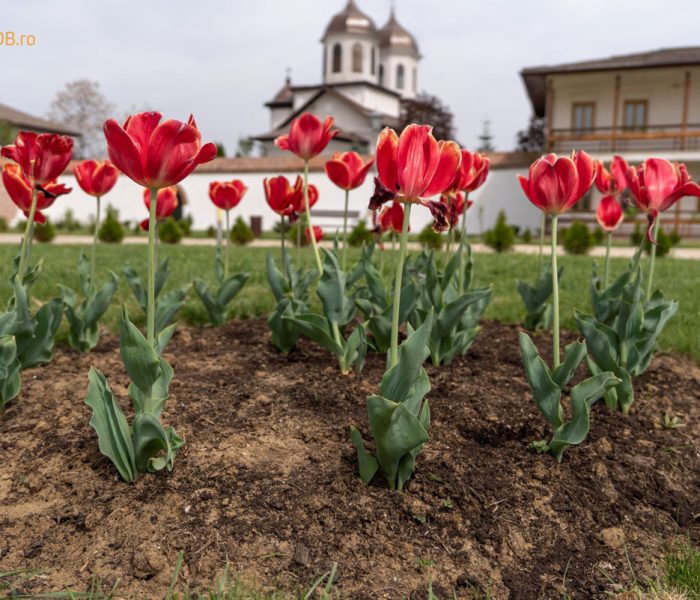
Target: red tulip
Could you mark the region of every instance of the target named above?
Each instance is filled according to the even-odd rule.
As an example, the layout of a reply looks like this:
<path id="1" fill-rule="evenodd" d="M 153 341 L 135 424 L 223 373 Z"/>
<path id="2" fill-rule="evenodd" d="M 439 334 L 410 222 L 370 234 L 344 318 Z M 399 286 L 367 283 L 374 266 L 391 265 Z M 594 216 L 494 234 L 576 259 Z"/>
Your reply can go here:
<path id="1" fill-rule="evenodd" d="M 201 144 L 201 134 L 197 127 L 194 119 L 191 115 L 187 123 L 171 119 L 160 122 L 163 114 L 156 112 L 147 112 L 129 116 L 122 127 L 113 118 L 105 122 L 104 131 L 107 141 L 109 158 L 124 174 L 143 187 L 159 189 L 173 185 L 184 179 L 200 164 L 211 161 L 217 154 L 216 146 L 212 143 Z"/>
<path id="2" fill-rule="evenodd" d="M 178 206 L 177 191 L 174 186 L 159 189 L 157 193 L 156 204 L 156 220 L 162 220 L 166 219 L 174 213 Z M 143 196 L 146 207 L 150 212 L 150 198 L 151 190 L 145 188 Z M 141 228 L 148 232 L 149 220 L 146 219 L 141 222 Z"/>
<path id="3" fill-rule="evenodd" d="M 423 200 L 446 191 L 453 182 L 461 163 L 461 153 L 458 145 L 451 141 L 437 141 L 432 134 L 432 127 L 412 124 L 406 127 L 399 138 L 394 130 L 387 128 L 380 133 L 376 150 L 378 176 L 375 180 L 375 192 L 370 201 L 369 209 L 375 210 L 385 203 L 391 200 L 420 203 L 430 209 L 434 219 L 433 228 L 437 231 L 443 231 L 449 228 L 446 216 L 446 206 L 440 202 Z"/>
<path id="4" fill-rule="evenodd" d="M 532 203 L 547 214 L 556 216 L 572 208 L 588 191 L 593 183 L 596 171 L 594 162 L 589 155 L 581 151 L 572 153 L 571 158 L 565 157 L 558 157 L 554 154 L 549 154 L 535 161 L 529 169 L 529 178 L 518 176 L 524 193 Z"/>
<path id="5" fill-rule="evenodd" d="M 620 192 L 624 191 L 627 187 L 626 173 L 629 167 L 624 158 L 616 155 L 612 160 L 610 172 L 606 169 L 602 161 L 599 160 L 595 161 L 596 167 L 596 173 L 595 184 L 597 188 L 601 193 L 606 194 Z"/>
<path id="6" fill-rule="evenodd" d="M 616 229 L 623 220 L 623 211 L 621 206 L 614 195 L 605 195 L 602 199 L 597 208 L 596 213 L 596 217 L 599 224 L 604 230 L 610 232 Z"/>
<path id="7" fill-rule="evenodd" d="M 73 141 L 70 137 L 53 134 L 39 134 L 23 131 L 18 134 L 14 145 L 9 145 L 2 148 L 1 155 L 14 161 L 19 164 L 26 177 L 31 181 L 32 185 L 42 187 L 54 181 L 66 168 L 71 158 L 73 147 Z"/>
<path id="8" fill-rule="evenodd" d="M 212 202 L 219 208 L 226 211 L 230 210 L 239 204 L 248 189 L 241 180 L 235 179 L 229 182 L 214 182 L 210 183 L 209 192 L 209 196 Z"/>
<path id="9" fill-rule="evenodd" d="M 305 210 L 303 184 L 303 180 L 298 178 L 294 188 L 294 197 L 295 207 L 294 214 L 296 218 L 290 220 L 296 220 Z M 308 199 L 309 209 L 315 205 L 319 198 L 318 188 L 312 184 L 308 184 Z"/>
<path id="10" fill-rule="evenodd" d="M 460 167 L 449 190 L 456 193 L 461 191 L 470 192 L 474 191 L 483 185 L 488 175 L 490 168 L 490 161 L 486 156 L 481 153 L 472 153 L 462 148 L 461 153 L 462 158 Z"/>
<path id="11" fill-rule="evenodd" d="M 358 153 L 354 152 L 346 152 L 344 153 L 335 153 L 332 159 L 326 162 L 325 169 L 326 173 L 333 183 L 342 189 L 349 191 L 357 188 L 364 183 L 366 176 L 375 159 L 370 159 L 367 163 L 363 163 L 362 159 Z"/>
<path id="12" fill-rule="evenodd" d="M 381 232 L 384 232 L 392 230 L 398 233 L 402 232 L 404 216 L 404 210 L 402 204 L 394 200 L 391 204 L 382 208 L 379 214 L 379 227 Z"/>
<path id="13" fill-rule="evenodd" d="M 337 130 L 331 131 L 333 124 L 333 117 L 327 116 L 323 124 L 314 114 L 305 113 L 292 121 L 289 134 L 282 135 L 275 140 L 275 144 L 282 150 L 289 151 L 307 161 L 321 153 L 335 136 L 339 133 Z"/>
<path id="14" fill-rule="evenodd" d="M 120 172 L 108 161 L 84 160 L 74 167 L 74 174 L 79 185 L 83 191 L 89 195 L 96 197 L 101 197 L 108 193 L 114 187 Z"/>
<path id="15" fill-rule="evenodd" d="M 318 226 L 313 226 L 313 231 L 314 237 L 317 242 L 322 240 L 324 236 L 322 229 Z M 305 230 L 305 235 L 307 240 L 311 241 L 311 232 L 308 226 Z"/>
<path id="16" fill-rule="evenodd" d="M 294 196 L 294 189 L 290 184 L 286 177 L 281 175 L 276 177 L 264 179 L 263 184 L 265 192 L 265 196 L 268 204 L 273 211 L 282 216 L 289 216 L 295 211 L 296 203 Z M 299 176 L 296 181 L 303 186 L 303 182 Z"/>
<path id="17" fill-rule="evenodd" d="M 279 176 L 263 180 L 266 199 L 271 209 L 281 216 L 285 216 L 289 217 L 290 222 L 294 222 L 298 219 L 300 214 L 305 211 L 304 202 L 303 179 L 298 175 L 293 188 L 285 176 Z M 308 188 L 309 204 L 310 209 L 317 201 L 319 196 L 318 189 L 313 184 L 309 184 Z"/>
<path id="18" fill-rule="evenodd" d="M 649 223 L 647 231 L 647 237 L 652 243 L 656 243 L 653 237 L 653 229 L 659 213 L 666 211 L 681 198 L 687 196 L 693 196 L 700 197 L 700 185 L 692 181 L 684 164 L 673 164 L 664 159 L 649 158 L 639 167 L 629 167 L 626 174 L 627 183 L 639 209 L 646 213 Z"/>
<path id="19" fill-rule="evenodd" d="M 31 183 L 18 164 L 5 164 L 2 173 L 2 179 L 4 186 L 15 205 L 28 217 L 31 207 L 33 190 Z M 37 201 L 34 222 L 44 223 L 47 219 L 41 212 L 52 205 L 58 196 L 69 193 L 71 189 L 54 181 L 46 183 L 37 192 Z"/>

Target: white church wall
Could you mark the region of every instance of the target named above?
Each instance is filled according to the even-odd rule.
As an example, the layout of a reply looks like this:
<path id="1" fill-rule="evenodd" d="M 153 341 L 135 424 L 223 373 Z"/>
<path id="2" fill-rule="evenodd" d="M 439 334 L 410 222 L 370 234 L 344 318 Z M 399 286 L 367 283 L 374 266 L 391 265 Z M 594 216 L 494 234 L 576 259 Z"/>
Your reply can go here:
<path id="1" fill-rule="evenodd" d="M 326 83 L 338 83 L 361 80 L 378 83 L 379 51 L 376 42 L 363 36 L 348 34 L 337 34 L 328 38 L 323 46 L 326 53 L 326 70 L 324 77 Z M 362 70 L 358 72 L 353 71 L 353 48 L 358 42 L 362 48 Z M 342 51 L 341 70 L 333 73 L 333 49 L 336 44 L 340 44 Z M 371 73 L 371 53 L 373 47 L 376 54 L 376 63 L 375 74 Z"/>
<path id="2" fill-rule="evenodd" d="M 523 195 L 516 177 L 518 173 L 526 174 L 526 169 L 497 169 L 491 173 L 485 185 L 471 196 L 475 203 L 468 215 L 468 230 L 475 233 L 492 227 L 500 209 L 505 210 L 508 222 L 523 229 L 529 227 L 534 233 L 539 226 L 540 214 Z M 192 215 L 195 229 L 202 230 L 216 223 L 216 211 L 208 197 L 209 184 L 213 181 L 240 178 L 250 188 L 240 205 L 233 210 L 232 217 L 242 216 L 248 223 L 251 216 L 262 216 L 264 230 L 270 230 L 279 217 L 268 208 L 264 194 L 263 179 L 279 173 L 195 173 L 181 183 L 189 200 L 184 213 Z M 120 220 L 140 221 L 148 216 L 143 201 L 143 189 L 122 175 L 113 190 L 103 198 L 103 210 L 109 204 L 118 209 Z M 61 219 L 67 209 L 71 209 L 78 220 L 87 223 L 94 213 L 95 200 L 81 191 L 73 176 L 61 176 L 60 181 L 73 188 L 72 193 L 61 197 L 45 213 L 54 221 Z M 318 187 L 320 195 L 316 209 L 342 211 L 345 193 L 330 182 L 324 172 L 311 172 L 309 181 Z M 350 210 L 356 211 L 370 224 L 371 216 L 367 206 L 374 189 L 373 178 L 375 174 L 370 173 L 362 187 L 350 193 Z M 430 212 L 422 207 L 414 207 L 411 217 L 412 231 L 417 232 L 431 221 Z M 286 173 L 286 177 L 292 181 L 297 175 Z M 319 218 L 319 224 L 328 225 L 323 220 Z M 338 227 L 339 219 L 333 222 Z"/>
<path id="3" fill-rule="evenodd" d="M 270 126 L 271 130 L 276 129 L 281 123 L 285 121 L 292 111 L 288 108 L 282 107 L 274 107 L 270 109 L 271 117 L 270 122 Z"/>
<path id="4" fill-rule="evenodd" d="M 400 114 L 400 99 L 395 96 L 365 85 L 360 85 L 356 86 L 348 86 L 336 89 L 337 91 L 345 95 L 354 101 L 371 111 L 377 111 L 395 118 L 398 118 Z"/>
<path id="5" fill-rule="evenodd" d="M 417 81 L 414 86 L 414 76 L 417 76 L 418 70 L 418 61 L 413 57 L 405 54 L 389 53 L 383 52 L 381 61 L 384 68 L 384 86 L 399 93 L 405 98 L 411 98 L 415 97 L 417 88 Z M 397 83 L 397 69 L 400 64 L 404 66 L 404 84 L 403 88 L 398 88 Z"/>

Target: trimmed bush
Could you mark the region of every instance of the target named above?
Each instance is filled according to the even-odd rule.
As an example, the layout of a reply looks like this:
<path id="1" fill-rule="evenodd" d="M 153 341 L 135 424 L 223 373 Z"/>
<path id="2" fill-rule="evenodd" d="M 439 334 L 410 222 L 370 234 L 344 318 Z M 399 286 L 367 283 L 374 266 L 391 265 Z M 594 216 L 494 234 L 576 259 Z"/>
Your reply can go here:
<path id="1" fill-rule="evenodd" d="M 681 239 L 677 232 L 672 232 L 668 237 L 660 226 L 656 239 L 657 240 L 656 257 L 663 257 L 669 254 L 671 248 L 679 243 Z M 644 250 L 646 254 L 650 254 L 651 248 L 651 243 L 646 238 L 646 229 L 643 230 L 641 225 L 637 223 L 633 232 L 630 237 L 632 245 L 639 246 L 644 238 Z"/>
<path id="2" fill-rule="evenodd" d="M 596 228 L 593 233 L 593 238 L 596 245 L 599 245 L 603 243 L 606 237 L 606 235 L 604 231 L 601 227 L 596 227 Z"/>
<path id="3" fill-rule="evenodd" d="M 306 222 L 304 217 L 302 217 L 289 228 L 287 235 L 292 244 L 297 247 L 302 246 L 306 246 L 311 243 L 306 236 L 304 230 L 306 227 Z"/>
<path id="4" fill-rule="evenodd" d="M 0 217 L 0 232 L 7 232 L 9 228 L 8 225 L 7 221 L 4 217 Z"/>
<path id="5" fill-rule="evenodd" d="M 206 232 L 206 236 L 209 238 L 216 238 L 217 232 L 217 230 L 215 226 L 211 225 L 207 228 Z"/>
<path id="6" fill-rule="evenodd" d="M 190 236 L 192 229 L 193 219 L 192 215 L 187 215 L 181 219 L 177 222 L 182 232 L 183 236 Z"/>
<path id="7" fill-rule="evenodd" d="M 50 243 L 56 236 L 56 228 L 51 221 L 48 220 L 44 223 L 35 223 L 34 232 L 34 239 L 40 242 L 46 243 Z"/>
<path id="8" fill-rule="evenodd" d="M 118 211 L 109 204 L 106 211 L 106 216 L 99 229 L 98 234 L 99 240 L 106 243 L 120 243 L 123 239 L 125 235 L 124 229 L 118 218 Z"/>
<path id="9" fill-rule="evenodd" d="M 245 222 L 240 215 L 236 220 L 230 232 L 230 240 L 237 245 L 245 245 L 253 241 L 255 237 L 252 230 Z"/>
<path id="10" fill-rule="evenodd" d="M 531 243 L 532 239 L 532 233 L 530 229 L 526 228 L 522 234 L 521 238 L 524 244 L 525 243 Z"/>
<path id="11" fill-rule="evenodd" d="M 579 221 L 574 221 L 571 226 L 562 232 L 562 240 L 564 248 L 568 254 L 586 254 L 594 244 L 594 239 L 587 225 Z"/>
<path id="12" fill-rule="evenodd" d="M 349 234 L 348 237 L 348 244 L 352 247 L 360 247 L 364 245 L 369 245 L 372 243 L 374 236 L 371 230 L 367 228 L 365 221 L 359 221 Z"/>
<path id="13" fill-rule="evenodd" d="M 183 232 L 181 227 L 175 219 L 171 216 L 166 220 L 158 225 L 158 235 L 160 240 L 165 243 L 172 244 L 176 244 L 180 242 L 183 236 Z"/>
<path id="14" fill-rule="evenodd" d="M 443 240 L 443 235 L 434 231 L 431 224 L 427 224 L 423 229 L 418 236 L 418 240 L 424 248 L 429 248 L 438 250 L 442 247 L 444 239 Z"/>
<path id="15" fill-rule="evenodd" d="M 502 209 L 498 214 L 494 228 L 486 232 L 484 236 L 484 243 L 499 253 L 505 252 L 511 249 L 515 241 L 515 230 L 507 224 L 505 212 Z"/>

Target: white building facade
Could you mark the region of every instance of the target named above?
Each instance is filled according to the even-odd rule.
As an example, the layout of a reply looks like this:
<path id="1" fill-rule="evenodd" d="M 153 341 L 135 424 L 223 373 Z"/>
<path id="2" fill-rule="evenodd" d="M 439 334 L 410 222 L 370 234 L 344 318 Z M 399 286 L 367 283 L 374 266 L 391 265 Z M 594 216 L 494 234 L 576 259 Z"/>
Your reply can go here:
<path id="1" fill-rule="evenodd" d="M 631 164 L 636 164 L 651 156 L 685 163 L 694 179 L 700 180 L 700 46 L 666 49 L 581 62 L 524 69 L 521 73 L 536 116 L 544 119 L 546 150 L 566 155 L 573 150 L 584 150 L 608 164 L 616 153 L 621 155 Z M 663 215 L 663 227 L 685 236 L 697 237 L 700 233 L 700 199 L 684 198 L 675 204 L 673 209 Z M 576 207 L 579 213 L 570 216 L 592 223 L 600 195 L 594 192 Z M 627 223 L 620 229 L 625 235 L 633 225 Z"/>

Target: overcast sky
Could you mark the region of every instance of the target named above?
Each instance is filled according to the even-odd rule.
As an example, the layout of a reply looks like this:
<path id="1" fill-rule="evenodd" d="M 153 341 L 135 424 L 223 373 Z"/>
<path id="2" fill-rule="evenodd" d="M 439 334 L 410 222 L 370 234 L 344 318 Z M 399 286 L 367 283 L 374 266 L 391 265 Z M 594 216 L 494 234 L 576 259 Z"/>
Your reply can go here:
<path id="1" fill-rule="evenodd" d="M 291 68 L 294 83 L 319 84 L 321 76 L 321 37 L 330 17 L 344 6 L 346 0 L 59 0 L 1 0 L 0 29 L 36 35 L 35 47 L 0 47 L 0 102 L 43 116 L 56 92 L 68 81 L 85 78 L 98 81 L 108 99 L 117 105 L 119 117 L 130 108 L 150 108 L 183 120 L 192 111 L 207 139 L 224 142 L 229 153 L 234 151 L 238 137 L 267 131 L 269 114 L 263 105 L 282 85 L 287 66 Z M 399 21 L 417 37 L 424 58 L 421 64 L 421 88 L 442 98 L 454 111 L 459 141 L 474 148 L 484 119 L 489 118 L 497 149 L 512 150 L 516 132 L 528 122 L 530 106 L 518 73 L 522 67 L 579 60 L 664 47 L 700 45 L 700 0 L 396 0 Z M 388 16 L 390 0 L 356 0 L 380 27 Z"/>

